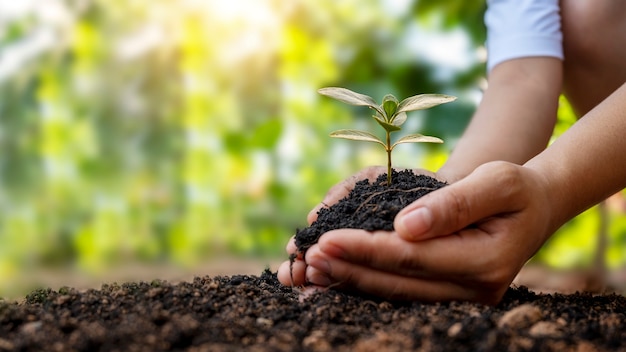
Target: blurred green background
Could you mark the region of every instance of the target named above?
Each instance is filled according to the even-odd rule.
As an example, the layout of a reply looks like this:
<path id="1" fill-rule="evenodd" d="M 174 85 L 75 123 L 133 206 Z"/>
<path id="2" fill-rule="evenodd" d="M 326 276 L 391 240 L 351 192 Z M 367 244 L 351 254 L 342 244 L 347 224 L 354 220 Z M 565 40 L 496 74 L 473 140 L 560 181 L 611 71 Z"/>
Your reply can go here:
<path id="1" fill-rule="evenodd" d="M 436 170 L 443 162 L 471 116 L 485 86 L 484 1 L 452 0 L 227 0 L 67 0 L 0 0 L 0 297 L 33 288 L 19 281 L 54 268 L 74 270 L 90 276 L 123 269 L 137 263 L 192 268 L 213 258 L 232 257 L 274 261 L 285 257 L 284 245 L 296 228 L 306 226 L 306 215 L 332 185 L 365 166 L 385 163 L 385 156 L 376 145 L 329 139 L 328 132 L 347 127 L 373 128 L 367 109 L 353 108 L 317 95 L 318 87 L 341 86 L 381 99 L 388 92 L 401 98 L 420 93 L 446 93 L 460 97 L 455 103 L 410 115 L 406 130 L 444 138 L 445 145 L 403 145 L 395 150 L 394 166 Z M 595 208 L 566 225 L 533 260 L 557 267 L 586 267 L 592 262 L 600 220 Z M 623 194 L 609 202 L 609 243 L 606 260 L 613 269 L 626 263 L 626 221 Z M 564 99 L 562 101 L 555 138 L 576 120 Z"/>

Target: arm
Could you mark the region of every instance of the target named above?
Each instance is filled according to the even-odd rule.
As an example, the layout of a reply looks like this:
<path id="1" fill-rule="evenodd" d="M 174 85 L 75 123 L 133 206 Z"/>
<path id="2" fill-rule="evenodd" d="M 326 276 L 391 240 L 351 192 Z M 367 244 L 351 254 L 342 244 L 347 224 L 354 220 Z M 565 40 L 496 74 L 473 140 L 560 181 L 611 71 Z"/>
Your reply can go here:
<path id="1" fill-rule="evenodd" d="M 554 126 L 558 99 L 561 90 L 563 71 L 561 60 L 563 56 L 559 0 L 488 0 L 485 21 L 487 36 L 489 86 L 470 124 L 448 161 L 438 173 L 440 177 L 453 182 L 467 175 L 478 166 L 486 162 L 499 160 L 522 164 L 543 150 L 547 144 Z"/>
<path id="2" fill-rule="evenodd" d="M 626 140 L 623 136 L 626 131 L 626 83 L 583 118 L 552 145 L 523 166 L 503 161 L 485 163 L 457 182 L 427 195 L 401 211 L 395 222 L 396 232 L 374 232 L 346 229 L 328 232 L 307 252 L 306 263 L 296 267 L 297 277 L 306 277 L 308 281 L 323 286 L 336 285 L 384 297 L 433 301 L 450 300 L 468 300 L 494 304 L 498 302 L 523 265 L 558 227 L 575 215 L 626 185 Z M 279 277 L 284 283 L 287 271 L 284 265 L 279 272 Z"/>
<path id="3" fill-rule="evenodd" d="M 489 78 L 489 86 L 472 120 L 444 166 L 435 174 L 426 170 L 414 171 L 451 182 L 461 179 L 481 164 L 491 161 L 499 160 L 522 164 L 543 150 L 547 144 L 554 128 L 562 79 L 562 64 L 559 59 L 546 57 L 532 57 L 505 61 L 497 65 L 492 71 Z M 374 180 L 379 174 L 386 172 L 384 167 L 368 167 L 331 188 L 321 203 L 312 209 L 307 218 L 310 223 L 314 221 L 320 208 L 333 204 L 348 194 L 357 180 L 366 179 Z"/>
<path id="4" fill-rule="evenodd" d="M 562 81 L 562 62 L 556 58 L 534 57 L 505 61 L 494 68 L 489 77 L 489 85 L 473 118 L 445 165 L 436 174 L 447 181 L 455 181 L 467 175 L 478 166 L 489 161 L 499 160 L 522 164 L 543 150 L 547 144 L 554 128 L 557 107 Z"/>
<path id="5" fill-rule="evenodd" d="M 396 233 L 377 232 L 370 234 L 357 230 L 339 230 L 328 232 L 307 254 L 306 276 L 311 282 L 326 285 L 335 283 L 385 297 L 430 300 L 450 300 L 457 299 L 497 303 L 523 265 L 563 223 L 626 185 L 626 83 L 608 98 L 585 116 L 551 146 L 522 166 L 503 161 L 485 163 L 457 182 L 429 194 L 402 210 L 395 220 Z"/>
<path id="6" fill-rule="evenodd" d="M 626 105 L 626 82 L 604 101 L 581 119 L 546 150 L 525 164 L 527 168 L 534 170 L 544 176 L 553 210 L 552 216 L 555 229 L 568 220 L 626 186 Z"/>

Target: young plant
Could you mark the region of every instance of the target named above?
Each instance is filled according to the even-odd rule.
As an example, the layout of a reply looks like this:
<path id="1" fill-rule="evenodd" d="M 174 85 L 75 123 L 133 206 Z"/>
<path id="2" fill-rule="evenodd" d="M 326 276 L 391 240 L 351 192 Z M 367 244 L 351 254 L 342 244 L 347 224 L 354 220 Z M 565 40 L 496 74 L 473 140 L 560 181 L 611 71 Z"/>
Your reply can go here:
<path id="1" fill-rule="evenodd" d="M 335 99 L 348 104 L 358 106 L 367 106 L 375 111 L 373 117 L 378 124 L 385 130 L 385 142 L 373 134 L 368 132 L 350 129 L 343 129 L 332 132 L 330 136 L 336 138 L 374 142 L 383 146 L 387 154 L 387 186 L 391 185 L 392 166 L 391 153 L 396 146 L 403 143 L 415 143 L 420 142 L 443 143 L 441 139 L 434 137 L 417 134 L 409 134 L 398 139 L 395 143 L 391 144 L 391 133 L 401 130 L 407 118 L 407 112 L 425 109 L 449 102 L 454 101 L 457 97 L 440 94 L 425 94 L 417 95 L 407 98 L 400 102 L 393 95 L 389 94 L 384 97 L 382 104 L 379 105 L 369 96 L 354 92 L 345 88 L 331 87 L 318 89 L 318 93 Z"/>

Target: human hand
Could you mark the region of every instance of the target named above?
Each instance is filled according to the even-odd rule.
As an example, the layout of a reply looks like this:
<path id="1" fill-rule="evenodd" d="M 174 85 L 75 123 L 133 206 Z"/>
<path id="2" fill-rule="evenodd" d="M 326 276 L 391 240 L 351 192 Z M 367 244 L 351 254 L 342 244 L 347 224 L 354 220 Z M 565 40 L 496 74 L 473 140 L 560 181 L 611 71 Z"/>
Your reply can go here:
<path id="1" fill-rule="evenodd" d="M 306 258 L 293 264 L 293 284 L 298 285 L 308 282 L 318 286 L 335 286 L 388 298 L 433 301 L 466 300 L 492 304 L 497 303 L 525 262 L 537 251 L 547 238 L 560 224 L 552 223 L 546 181 L 533 170 L 505 162 L 494 162 L 482 165 L 464 179 L 424 196 L 400 212 L 396 218 L 394 232 L 370 232 L 352 229 L 333 230 L 323 235 L 317 244 L 307 251 Z M 283 264 L 278 271 L 279 281 L 289 285 L 291 276 L 288 265 Z M 288 250 L 295 247 L 290 244 Z"/>
<path id="2" fill-rule="evenodd" d="M 315 206 L 307 216 L 308 222 L 310 226 L 317 218 L 319 210 L 324 207 L 330 207 L 349 194 L 355 186 L 357 182 L 366 179 L 373 183 L 380 175 L 387 173 L 387 168 L 380 166 L 370 166 L 358 172 L 349 178 L 339 183 L 332 187 L 325 196 L 322 202 Z M 279 270 L 279 276 L 282 282 L 286 285 L 293 285 L 298 286 L 311 283 L 305 280 L 304 272 L 306 267 L 302 257 L 302 252 L 297 251 L 297 247 L 293 236 L 287 244 L 286 250 L 292 260 L 284 262 Z M 436 175 L 432 172 L 420 169 L 413 169 L 413 173 L 425 175 L 436 178 Z"/>

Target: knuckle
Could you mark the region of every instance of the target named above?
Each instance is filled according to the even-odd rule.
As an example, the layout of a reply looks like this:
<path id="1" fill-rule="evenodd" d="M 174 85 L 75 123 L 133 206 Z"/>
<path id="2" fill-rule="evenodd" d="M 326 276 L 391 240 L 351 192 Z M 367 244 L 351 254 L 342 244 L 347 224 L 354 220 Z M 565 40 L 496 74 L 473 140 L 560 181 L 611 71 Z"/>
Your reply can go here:
<path id="1" fill-rule="evenodd" d="M 524 178 L 522 176 L 520 166 L 509 162 L 498 161 L 496 162 L 492 162 L 484 165 L 482 172 L 488 173 L 490 177 L 486 179 L 490 179 L 493 180 L 494 186 L 498 189 L 499 193 L 509 197 L 523 195 L 522 189 L 523 189 Z"/>
<path id="2" fill-rule="evenodd" d="M 518 167 L 507 163 L 499 171 L 497 175 L 497 181 L 499 186 L 503 190 L 508 194 L 515 194 L 519 193 L 520 185 L 520 173 Z"/>

